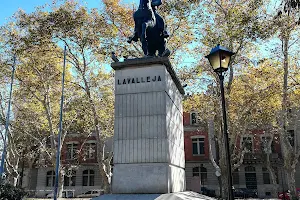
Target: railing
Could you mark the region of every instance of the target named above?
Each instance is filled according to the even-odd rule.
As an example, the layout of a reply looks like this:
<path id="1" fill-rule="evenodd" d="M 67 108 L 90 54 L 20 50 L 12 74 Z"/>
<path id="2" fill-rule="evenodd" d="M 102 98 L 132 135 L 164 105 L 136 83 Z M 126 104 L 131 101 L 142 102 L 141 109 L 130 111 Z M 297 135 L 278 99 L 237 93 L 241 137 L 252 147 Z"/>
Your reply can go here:
<path id="1" fill-rule="evenodd" d="M 244 156 L 244 162 L 264 162 L 265 158 L 266 158 L 266 154 L 260 153 L 246 153 Z M 273 162 L 277 162 L 279 157 L 279 154 L 277 153 L 274 153 L 270 154 L 270 161 Z"/>

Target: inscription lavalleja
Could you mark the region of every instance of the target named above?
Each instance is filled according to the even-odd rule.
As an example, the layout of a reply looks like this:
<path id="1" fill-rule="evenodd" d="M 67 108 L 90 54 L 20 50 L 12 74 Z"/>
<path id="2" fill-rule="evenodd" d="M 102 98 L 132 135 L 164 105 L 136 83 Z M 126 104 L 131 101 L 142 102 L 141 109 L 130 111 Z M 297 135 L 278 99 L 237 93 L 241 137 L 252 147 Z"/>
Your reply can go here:
<path id="1" fill-rule="evenodd" d="M 132 78 L 128 77 L 130 78 L 119 79 L 117 80 L 118 84 L 118 85 L 131 84 L 139 83 L 152 82 L 161 81 L 161 77 L 159 76 L 148 76 L 146 77 L 140 77 Z"/>

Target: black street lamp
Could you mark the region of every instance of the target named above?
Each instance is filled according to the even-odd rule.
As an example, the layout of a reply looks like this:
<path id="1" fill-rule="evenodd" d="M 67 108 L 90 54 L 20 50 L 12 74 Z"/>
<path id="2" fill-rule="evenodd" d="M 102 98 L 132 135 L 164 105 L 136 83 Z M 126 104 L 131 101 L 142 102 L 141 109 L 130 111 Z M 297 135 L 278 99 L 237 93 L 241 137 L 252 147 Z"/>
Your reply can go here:
<path id="1" fill-rule="evenodd" d="M 209 61 L 214 71 L 218 74 L 220 81 L 221 98 L 222 104 L 223 119 L 224 133 L 225 142 L 226 158 L 228 170 L 228 198 L 229 200 L 233 200 L 234 199 L 233 188 L 232 173 L 231 168 L 231 163 L 229 147 L 228 130 L 227 123 L 226 108 L 224 90 L 224 77 L 223 72 L 227 72 L 229 64 L 231 59 L 231 56 L 235 54 L 226 48 L 219 45 L 216 46 L 216 47 L 212 49 L 209 55 L 205 56 Z"/>

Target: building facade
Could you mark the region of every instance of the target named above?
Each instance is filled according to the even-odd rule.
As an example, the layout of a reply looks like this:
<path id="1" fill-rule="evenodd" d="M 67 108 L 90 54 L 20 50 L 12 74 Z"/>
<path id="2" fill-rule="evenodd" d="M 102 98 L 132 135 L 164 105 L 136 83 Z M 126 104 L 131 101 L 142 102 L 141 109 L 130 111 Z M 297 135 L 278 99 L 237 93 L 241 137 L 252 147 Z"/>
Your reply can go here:
<path id="1" fill-rule="evenodd" d="M 276 197 L 278 192 L 286 191 L 288 189 L 286 177 L 282 168 L 282 161 L 279 137 L 275 135 L 271 144 L 271 152 L 272 150 L 270 161 L 276 175 L 276 184 L 273 184 L 269 173 L 264 163 L 264 151 L 265 145 L 270 139 L 270 135 L 262 130 L 255 130 L 246 135 L 241 136 L 236 142 L 241 143 L 236 146 L 244 146 L 248 151 L 245 155 L 242 163 L 238 169 L 232 172 L 234 188 L 244 188 L 256 190 L 260 198 Z M 217 195 L 220 193 L 219 180 L 216 174 L 216 170 L 212 164 L 209 157 L 210 153 L 207 124 L 202 124 L 198 119 L 196 111 L 189 113 L 184 113 L 185 152 L 186 164 L 186 170 L 187 190 L 195 191 L 200 193 L 203 192 L 203 187 L 212 193 Z M 296 148 L 300 146 L 299 139 L 299 133 L 295 133 L 295 123 L 290 123 L 288 130 L 290 137 L 289 139 L 292 146 Z M 296 181 L 296 187 L 300 190 L 300 165 L 298 164 L 295 177 Z M 216 160 L 218 157 L 216 149 L 218 148 L 214 142 L 211 146 L 211 153 Z"/>
<path id="2" fill-rule="evenodd" d="M 92 190 L 101 190 L 102 186 L 101 176 L 99 172 L 99 168 L 97 162 L 97 148 L 95 135 L 88 138 L 85 138 L 74 134 L 66 137 L 61 152 L 61 165 L 64 169 L 63 191 L 68 191 L 68 193 L 72 193 L 72 196 L 76 196 Z M 46 159 L 40 158 L 39 164 L 31 168 L 25 167 L 23 171 L 22 181 L 21 185 L 33 196 L 38 197 L 45 197 L 53 191 L 55 179 L 55 167 Z M 108 148 L 107 151 L 111 151 L 112 143 L 110 139 L 107 143 Z"/>
<path id="3" fill-rule="evenodd" d="M 274 192 L 275 187 L 278 193 L 287 189 L 286 177 L 282 168 L 280 143 L 279 137 L 275 136 L 271 146 L 271 163 L 277 177 L 276 184 L 272 184 L 270 175 L 264 164 L 263 153 L 264 144 L 269 141 L 269 136 L 264 130 L 256 130 L 239 138 L 238 143 L 243 144 L 250 151 L 245 154 L 242 165 L 237 170 L 233 171 L 233 182 L 235 188 L 245 188 L 257 190 L 259 197 L 264 198 L 278 196 Z M 198 119 L 196 111 L 189 113 L 184 113 L 183 119 L 184 129 L 184 143 L 186 167 L 185 169 L 186 179 L 186 189 L 201 193 L 201 188 L 205 188 L 211 191 L 217 195 L 220 193 L 219 180 L 216 174 L 216 170 L 212 165 L 209 157 L 210 153 L 216 158 L 218 158 L 216 149 L 218 148 L 214 142 L 209 149 L 208 125 L 201 123 Z M 70 135 L 65 139 L 62 151 L 62 165 L 69 168 L 73 165 L 73 170 L 67 170 L 64 180 L 64 190 L 73 191 L 74 196 L 95 189 L 102 189 L 100 176 L 96 158 L 97 154 L 96 139 L 92 136 L 86 139 L 75 135 Z M 24 168 L 22 185 L 25 189 L 34 193 L 34 196 L 43 197 L 52 192 L 55 178 L 54 167 L 45 162 L 30 169 Z M 292 146 L 296 148 L 300 146 L 300 142 L 299 133 L 295 132 L 295 123 L 289 123 L 290 142 Z M 298 163 L 295 177 L 296 181 L 296 187 L 300 189 L 300 167 Z M 108 141 L 107 147 L 109 152 L 112 148 L 112 141 Z"/>

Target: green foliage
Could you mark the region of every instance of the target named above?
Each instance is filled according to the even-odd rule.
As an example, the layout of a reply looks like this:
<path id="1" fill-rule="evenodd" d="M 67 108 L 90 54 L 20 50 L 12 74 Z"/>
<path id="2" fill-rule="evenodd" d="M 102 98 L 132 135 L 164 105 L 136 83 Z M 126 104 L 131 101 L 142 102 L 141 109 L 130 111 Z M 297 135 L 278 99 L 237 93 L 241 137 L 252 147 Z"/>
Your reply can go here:
<path id="1" fill-rule="evenodd" d="M 0 184 L 0 199 L 3 200 L 21 200 L 24 196 L 25 198 L 26 192 L 21 188 L 15 187 L 9 184 Z"/>

